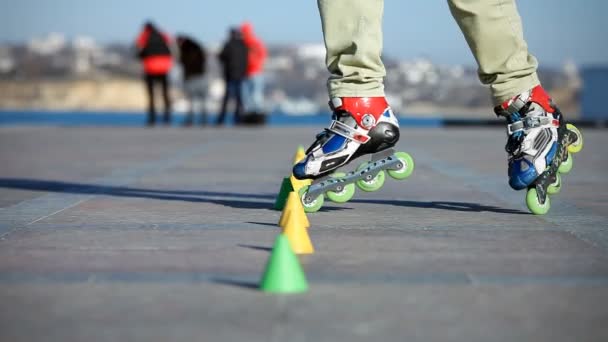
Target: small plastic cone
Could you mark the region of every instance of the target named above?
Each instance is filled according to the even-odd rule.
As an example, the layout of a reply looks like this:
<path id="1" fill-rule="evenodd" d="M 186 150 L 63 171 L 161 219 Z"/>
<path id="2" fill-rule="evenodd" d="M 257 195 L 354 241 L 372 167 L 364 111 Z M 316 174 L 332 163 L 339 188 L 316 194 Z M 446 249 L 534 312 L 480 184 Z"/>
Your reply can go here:
<path id="1" fill-rule="evenodd" d="M 293 215 L 288 215 L 288 218 L 286 224 L 283 228 L 283 234 L 287 236 L 291 247 L 294 253 L 299 254 L 310 254 L 314 253 L 314 248 L 311 241 L 309 236 L 308 231 Z"/>
<path id="2" fill-rule="evenodd" d="M 293 159 L 293 163 L 294 165 L 306 157 L 305 151 L 303 147 L 303 146 L 299 145 L 297 150 L 295 154 Z"/>
<path id="3" fill-rule="evenodd" d="M 274 205 L 274 209 L 279 210 L 283 210 L 285 206 L 288 195 L 288 194 L 294 190 L 291 182 L 289 177 L 285 177 L 282 182 L 280 190 L 276 198 Z"/>
<path id="4" fill-rule="evenodd" d="M 310 227 L 310 223 L 306 215 L 298 194 L 293 191 L 288 194 L 286 203 L 278 223 L 279 226 L 285 228 L 287 224 L 288 220 L 292 220 L 298 224 L 306 228 Z"/>
<path id="5" fill-rule="evenodd" d="M 290 180 L 294 191 L 297 192 L 304 186 L 307 185 L 309 185 L 313 182 L 309 179 L 299 180 L 292 174 L 290 177 Z"/>
<path id="6" fill-rule="evenodd" d="M 287 210 L 287 206 L 285 206 L 285 207 L 281 214 L 278 224 L 279 227 L 283 227 L 286 225 L 288 217 L 290 216 L 291 212 L 291 210 Z"/>
<path id="7" fill-rule="evenodd" d="M 260 289 L 265 292 L 276 293 L 296 293 L 308 291 L 308 285 L 305 275 L 297 257 L 291 248 L 288 238 L 283 234 L 279 234 L 276 239 L 270 256 L 267 262 L 265 270 L 260 283 Z"/>

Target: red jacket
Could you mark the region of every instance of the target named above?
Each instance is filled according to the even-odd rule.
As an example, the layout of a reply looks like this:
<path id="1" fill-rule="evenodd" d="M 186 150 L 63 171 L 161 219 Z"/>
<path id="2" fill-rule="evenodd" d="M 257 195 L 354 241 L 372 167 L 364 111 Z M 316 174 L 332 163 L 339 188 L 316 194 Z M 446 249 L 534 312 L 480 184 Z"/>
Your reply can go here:
<path id="1" fill-rule="evenodd" d="M 148 48 L 153 48 L 148 52 L 142 54 L 142 61 L 145 74 L 154 75 L 160 75 L 169 73 L 173 63 L 171 54 L 168 47 L 171 42 L 170 38 L 166 33 L 159 32 L 166 46 L 166 49 L 157 46 L 153 47 L 149 46 L 149 41 L 151 33 L 151 29 L 144 29 L 137 38 L 136 45 L 141 54 L 143 52 Z"/>
<path id="2" fill-rule="evenodd" d="M 247 69 L 246 76 L 253 76 L 258 74 L 263 71 L 264 64 L 267 57 L 267 51 L 265 46 L 261 40 L 254 34 L 252 25 L 249 23 L 244 23 L 241 27 L 241 31 L 243 35 L 243 39 L 248 49 L 248 64 Z"/>

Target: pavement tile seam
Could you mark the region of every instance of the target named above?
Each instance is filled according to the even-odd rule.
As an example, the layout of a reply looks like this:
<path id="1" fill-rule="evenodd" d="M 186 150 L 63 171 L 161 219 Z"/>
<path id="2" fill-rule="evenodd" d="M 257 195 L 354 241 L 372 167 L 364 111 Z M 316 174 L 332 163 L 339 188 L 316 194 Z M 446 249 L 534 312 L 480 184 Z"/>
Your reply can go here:
<path id="1" fill-rule="evenodd" d="M 90 195 L 59 194 L 51 193 L 29 200 L 17 204 L 7 208 L 3 208 L 0 212 L 0 241 L 6 240 L 9 235 L 32 224 L 36 223 L 49 218 L 66 210 L 74 207 L 85 202 L 94 197 Z"/>
<path id="2" fill-rule="evenodd" d="M 101 218 L 91 223 L 89 219 L 85 222 L 43 222 L 39 221 L 30 225 L 33 229 L 55 230 L 72 229 L 92 231 L 102 229 L 106 231 L 142 230 L 147 231 L 157 230 L 166 231 L 217 230 L 247 230 L 253 228 L 278 227 L 277 223 L 280 213 L 272 211 L 271 214 L 277 219 L 266 223 L 267 215 L 260 216 L 261 220 L 245 222 L 237 219 L 232 222 L 227 222 L 193 223 L 175 222 L 157 223 L 114 221 L 105 221 Z M 472 224 L 464 226 L 460 223 L 436 223 L 438 224 L 428 223 L 396 226 L 393 222 L 377 222 L 373 226 L 346 224 L 328 224 L 320 223 L 324 220 L 316 215 L 308 215 L 313 225 L 309 231 L 323 232 L 328 231 L 354 231 L 385 232 L 392 231 L 396 232 L 413 231 L 450 231 L 454 229 L 461 231 L 490 231 L 494 232 L 507 231 L 524 231 L 571 232 L 557 225 L 510 227 L 501 222 L 484 224 Z M 594 234 L 602 233 L 605 229 L 603 227 L 591 226 L 584 229 Z"/>
<path id="3" fill-rule="evenodd" d="M 101 220 L 96 222 L 68 223 L 42 222 L 38 221 L 29 225 L 32 229 L 48 231 L 67 230 L 115 232 L 134 231 L 211 231 L 218 230 L 235 231 L 257 229 L 268 230 L 279 229 L 276 222 L 243 222 L 238 220 L 233 222 L 193 223 L 172 222 L 168 223 L 145 223 L 135 222 L 131 223 L 119 222 L 105 222 Z M 502 224 L 492 225 L 474 225 L 464 226 L 457 224 L 430 224 L 406 226 L 397 226 L 391 223 L 379 223 L 372 226 L 345 224 L 322 224 L 320 219 L 308 217 L 312 224 L 308 231 L 317 233 L 347 231 L 378 232 L 449 232 L 456 228 L 460 232 L 510 232 L 515 231 L 572 232 L 554 225 L 547 227 L 506 227 Z M 587 231 L 597 235 L 605 230 L 601 227 L 588 227 Z"/>
<path id="4" fill-rule="evenodd" d="M 492 285 L 515 286 L 529 285 L 576 286 L 588 286 L 608 289 L 608 276 L 602 275 L 570 275 L 566 276 L 536 275 L 475 274 L 464 273 L 415 273 L 390 275 L 382 274 L 344 275 L 320 275 L 312 274 L 307 277 L 309 282 L 319 285 L 362 285 L 393 284 L 411 286 L 424 284 L 429 285 L 457 285 L 480 286 Z M 196 284 L 209 284 L 228 285 L 240 287 L 256 288 L 259 280 L 258 275 L 243 275 L 191 272 L 42 272 L 33 273 L 20 271 L 0 272 L 0 284 L 6 285 L 17 284 L 69 284 L 92 283 L 132 283 L 161 284 L 165 283 Z"/>

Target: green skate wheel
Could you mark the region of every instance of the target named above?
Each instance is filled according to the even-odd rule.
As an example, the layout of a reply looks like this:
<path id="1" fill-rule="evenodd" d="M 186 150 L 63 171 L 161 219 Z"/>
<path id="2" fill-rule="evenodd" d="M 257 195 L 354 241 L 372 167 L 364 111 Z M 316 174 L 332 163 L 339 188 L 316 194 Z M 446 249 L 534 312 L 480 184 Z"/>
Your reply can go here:
<path id="1" fill-rule="evenodd" d="M 538 215 L 544 215 L 549 211 L 550 207 L 550 199 L 547 195 L 547 197 L 544 204 L 541 204 L 538 199 L 537 192 L 536 188 L 530 188 L 527 192 L 526 199 L 526 203 L 528 208 L 533 214 Z"/>
<path id="2" fill-rule="evenodd" d="M 371 192 L 379 190 L 383 185 L 385 181 L 385 175 L 384 171 L 380 170 L 376 175 L 376 176 L 370 179 L 361 179 L 356 182 L 357 187 L 366 192 Z M 362 163 L 357 169 L 357 173 L 361 171 L 368 167 L 369 163 Z M 372 175 L 367 175 L 370 176 Z"/>
<path id="3" fill-rule="evenodd" d="M 307 213 L 311 213 L 316 212 L 322 207 L 324 202 L 324 198 L 323 194 L 320 195 L 312 201 L 305 201 L 306 194 L 309 188 L 309 185 L 304 185 L 298 192 L 299 196 L 305 212 Z"/>
<path id="4" fill-rule="evenodd" d="M 332 191 L 327 191 L 326 194 L 327 198 L 333 202 L 340 203 L 344 203 L 350 200 L 354 196 L 355 192 L 355 185 L 351 183 L 352 184 L 347 184 L 343 186 L 342 190 L 338 192 Z M 346 176 L 346 174 L 342 172 L 337 172 L 339 173 L 335 173 L 330 177 L 335 178 L 340 178 Z"/>
<path id="5" fill-rule="evenodd" d="M 400 161 L 402 165 L 399 169 L 395 170 L 388 170 L 389 175 L 393 178 L 399 180 L 405 179 L 411 175 L 414 169 L 415 164 L 413 159 L 408 153 L 402 152 L 396 152 L 395 154 Z"/>
<path id="6" fill-rule="evenodd" d="M 572 155 L 568 151 L 566 160 L 562 161 L 562 162 L 559 167 L 558 170 L 559 173 L 566 174 L 570 172 L 573 166 L 573 160 Z"/>
<path id="7" fill-rule="evenodd" d="M 561 177 L 559 173 L 557 173 L 556 176 L 556 181 L 550 185 L 549 185 L 547 189 L 547 193 L 550 195 L 555 195 L 559 193 L 561 189 L 562 184 L 561 179 Z"/>
<path id="8" fill-rule="evenodd" d="M 568 151 L 571 153 L 577 153 L 581 151 L 583 147 L 584 143 L 583 137 L 581 132 L 579 131 L 577 127 L 573 125 L 568 123 L 566 127 L 570 131 L 576 134 L 578 138 L 576 142 L 568 146 Z"/>

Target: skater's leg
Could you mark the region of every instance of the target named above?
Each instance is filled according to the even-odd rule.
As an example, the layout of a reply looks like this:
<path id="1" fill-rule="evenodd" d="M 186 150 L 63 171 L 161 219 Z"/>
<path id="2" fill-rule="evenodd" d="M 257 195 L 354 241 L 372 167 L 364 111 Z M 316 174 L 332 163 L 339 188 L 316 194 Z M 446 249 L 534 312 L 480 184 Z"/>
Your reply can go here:
<path id="1" fill-rule="evenodd" d="M 521 19 L 516 6 L 515 0 L 448 0 L 451 13 L 460 27 L 467 42 L 479 66 L 478 72 L 481 82 L 490 86 L 493 95 L 494 105 L 498 105 L 511 98 L 531 89 L 540 84 L 536 72 L 538 64 L 536 58 L 529 53 L 526 41 L 524 39 Z"/>
<path id="2" fill-rule="evenodd" d="M 384 97 L 383 79 L 386 72 L 381 59 L 383 0 L 318 0 L 327 55 L 326 62 L 330 75 L 328 86 L 333 117 L 331 125 L 318 135 L 306 152 L 306 157 L 295 164 L 292 170 L 293 176 L 298 179 L 317 179 L 311 186 L 301 191 L 301 200 L 306 212 L 317 211 L 323 203 L 324 193 L 331 201 L 342 202 L 348 201 L 353 196 L 355 184 L 364 191 L 374 191 L 380 189 L 384 182 L 385 169 L 395 179 L 405 179 L 410 175 L 414 167 L 413 161 L 407 153 L 395 152 L 391 149 L 398 142 L 400 134 L 398 121 Z M 371 154 L 373 162 L 363 163 L 356 172 L 350 172 L 345 175 L 335 174 L 329 179 L 320 179 L 359 157 Z"/>
<path id="3" fill-rule="evenodd" d="M 399 138 L 398 120 L 391 110 L 384 97 L 383 79 L 385 75 L 385 69 L 381 59 L 383 0 L 318 0 L 327 54 L 327 67 L 331 74 L 328 83 L 328 87 L 334 119 L 330 127 L 320 134 L 306 152 L 308 156 L 293 167 L 294 176 L 300 179 L 321 177 L 363 155 L 376 153 L 390 148 L 396 144 Z"/>
<path id="4" fill-rule="evenodd" d="M 516 190 L 527 189 L 526 202 L 530 210 L 536 214 L 545 214 L 550 206 L 548 195 L 561 185 L 558 172 L 563 172 L 569 168 L 560 166 L 569 159 L 569 145 L 581 146 L 571 149 L 578 152 L 582 146 L 582 137 L 577 129 L 570 129 L 562 115 L 549 96 L 541 86 L 536 73 L 538 62 L 529 52 L 523 36 L 522 23 L 514 0 L 449 0 L 450 8 L 464 35 L 478 63 L 480 81 L 490 86 L 494 100 L 496 114 L 506 117 L 508 138 L 507 144 L 509 185 Z"/>
<path id="5" fill-rule="evenodd" d="M 328 81 L 328 87 L 330 98 L 345 97 L 384 97 L 383 78 L 385 74 L 385 69 L 381 59 L 382 43 L 382 30 L 383 0 L 317 0 L 321 18 L 325 44 L 327 52 L 326 60 L 327 67 L 331 75 Z"/>

